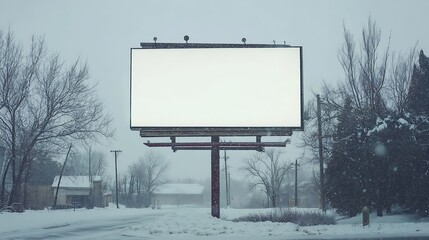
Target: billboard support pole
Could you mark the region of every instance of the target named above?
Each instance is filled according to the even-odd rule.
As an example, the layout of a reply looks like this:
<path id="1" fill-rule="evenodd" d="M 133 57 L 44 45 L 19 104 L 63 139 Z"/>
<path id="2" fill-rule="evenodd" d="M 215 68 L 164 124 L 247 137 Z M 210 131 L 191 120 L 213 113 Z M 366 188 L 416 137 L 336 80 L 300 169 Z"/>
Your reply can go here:
<path id="1" fill-rule="evenodd" d="M 285 147 L 291 141 L 288 139 L 284 142 L 261 142 L 261 136 L 256 136 L 256 142 L 220 142 L 220 136 L 212 136 L 210 142 L 176 142 L 176 137 L 170 137 L 172 143 L 162 142 L 153 143 L 151 142 L 143 143 L 149 147 L 171 147 L 174 153 L 178 150 L 211 150 L 211 214 L 213 217 L 220 218 L 220 150 L 249 150 L 263 152 L 266 147 Z M 229 178 L 227 187 L 228 191 L 228 205 L 230 204 L 229 200 L 230 190 L 229 188 L 230 182 Z"/>
<path id="2" fill-rule="evenodd" d="M 219 145 L 215 145 L 219 143 L 219 136 L 211 136 L 211 141 L 213 145 L 211 149 L 211 213 L 213 217 L 219 218 L 220 216 L 220 190 L 219 175 L 220 177 L 219 170 L 220 166 L 219 162 L 220 156 Z"/>

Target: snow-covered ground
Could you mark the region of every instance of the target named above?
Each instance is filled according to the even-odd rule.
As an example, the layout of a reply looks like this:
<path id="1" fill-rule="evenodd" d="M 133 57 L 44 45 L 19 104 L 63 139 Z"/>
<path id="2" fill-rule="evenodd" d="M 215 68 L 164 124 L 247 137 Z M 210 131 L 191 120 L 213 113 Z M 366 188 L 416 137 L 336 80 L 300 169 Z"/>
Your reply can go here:
<path id="1" fill-rule="evenodd" d="M 429 237 L 429 218 L 420 218 L 410 215 L 401 215 L 378 217 L 371 215 L 371 225 L 364 228 L 361 224 L 361 216 L 337 221 L 337 225 L 327 225 L 303 227 L 290 223 L 280 223 L 264 222 L 260 223 L 234 222 L 229 220 L 252 213 L 271 211 L 267 209 L 221 209 L 221 220 L 211 217 L 209 208 L 173 207 L 164 207 L 160 209 L 131 209 L 110 207 L 105 209 L 80 210 L 34 211 L 27 211 L 21 214 L 13 213 L 0 213 L 0 239 L 46 239 L 50 238 L 73 239 L 91 239 L 98 237 L 105 239 L 203 239 L 287 239 L 330 238 L 359 238 L 402 237 L 410 236 L 421 237 Z"/>

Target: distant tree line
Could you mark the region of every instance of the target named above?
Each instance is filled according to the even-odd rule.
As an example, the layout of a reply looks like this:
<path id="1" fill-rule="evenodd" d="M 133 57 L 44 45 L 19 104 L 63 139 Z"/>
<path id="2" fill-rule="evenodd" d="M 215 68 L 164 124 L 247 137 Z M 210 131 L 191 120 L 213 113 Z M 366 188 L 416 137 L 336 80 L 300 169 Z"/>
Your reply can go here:
<path id="1" fill-rule="evenodd" d="M 327 159 L 325 180 L 326 186 L 324 190 L 330 205 L 344 215 L 355 216 L 365 205 L 377 212 L 378 216 L 391 212 L 392 207 L 398 207 L 404 211 L 424 215 L 429 215 L 429 66 L 429 59 L 421 49 L 417 59 L 416 47 L 411 48 L 408 54 L 395 54 L 390 48 L 390 36 L 385 50 L 380 51 L 381 31 L 370 17 L 367 26 L 361 31 L 361 40 L 357 45 L 352 34 L 344 26 L 344 42 L 339 52 L 338 57 L 345 74 L 344 80 L 337 86 L 324 85 L 322 94 L 323 124 L 323 152 Z M 316 150 L 314 127 L 310 125 L 315 123 L 314 117 L 309 123 L 304 139 L 305 143 Z"/>

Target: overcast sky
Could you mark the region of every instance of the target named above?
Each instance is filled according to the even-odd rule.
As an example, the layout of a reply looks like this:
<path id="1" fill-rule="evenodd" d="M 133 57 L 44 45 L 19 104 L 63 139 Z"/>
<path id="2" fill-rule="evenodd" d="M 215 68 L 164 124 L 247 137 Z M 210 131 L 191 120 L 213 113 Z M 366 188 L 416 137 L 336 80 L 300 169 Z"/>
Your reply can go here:
<path id="1" fill-rule="evenodd" d="M 342 43 L 342 32 L 343 22 L 356 38 L 360 36 L 362 28 L 367 22 L 368 17 L 372 16 L 382 30 L 382 45 L 386 44 L 389 34 L 391 34 L 391 49 L 397 52 L 405 52 L 418 43 L 418 49 L 429 51 L 429 32 L 427 28 L 429 1 L 405 0 L 302 1 L 237 1 L 227 0 L 205 1 L 200 0 L 160 1 L 142 1 L 82 0 L 64 1 L 54 0 L 22 1 L 18 0 L 10 1 L 0 0 L 0 29 L 6 31 L 9 27 L 23 45 L 28 46 L 32 35 L 44 35 L 49 51 L 59 52 L 64 61 L 69 63 L 79 58 L 88 62 L 92 81 L 98 82 L 98 92 L 108 111 L 114 119 L 113 126 L 117 129 L 116 140 L 111 142 L 109 146 L 100 148 L 113 164 L 113 156 L 108 150 L 119 149 L 123 151 L 119 158 L 119 171 L 126 171 L 127 165 L 148 151 L 138 133 L 129 129 L 130 118 L 129 105 L 130 48 L 139 47 L 139 42 L 151 42 L 156 35 L 158 42 L 183 42 L 183 35 L 190 35 L 190 42 L 199 43 L 240 43 L 243 37 L 247 37 L 247 43 L 271 44 L 274 40 L 278 43 L 285 41 L 289 44 L 303 46 L 304 84 L 305 102 L 313 98 L 312 91 L 318 91 L 323 81 L 334 83 L 344 77 L 337 58 L 338 50 Z M 180 152 L 173 153 L 168 149 L 157 149 L 170 163 L 170 175 L 175 178 L 208 178 L 210 171 L 210 153 L 202 151 Z M 250 156 L 253 152 L 230 152 L 230 159 L 233 175 L 239 175 L 238 170 L 244 158 Z M 285 157 L 291 161 L 301 154 L 299 148 L 292 146 L 287 146 Z M 284 140 L 284 138 L 275 138 L 269 140 Z"/>

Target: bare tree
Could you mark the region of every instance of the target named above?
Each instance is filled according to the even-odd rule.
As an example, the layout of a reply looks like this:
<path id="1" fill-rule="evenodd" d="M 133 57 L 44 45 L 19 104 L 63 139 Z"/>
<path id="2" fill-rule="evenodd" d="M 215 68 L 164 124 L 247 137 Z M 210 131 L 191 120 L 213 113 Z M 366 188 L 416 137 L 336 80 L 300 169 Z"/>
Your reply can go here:
<path id="1" fill-rule="evenodd" d="M 380 60 L 379 58 L 378 50 L 381 39 L 381 30 L 376 26 L 376 22 L 369 18 L 368 21 L 367 28 L 362 30 L 362 47 L 361 58 L 359 61 L 361 83 L 366 102 L 370 109 L 380 116 L 383 110 L 383 100 L 381 95 L 381 91 L 385 83 L 389 56 L 390 36 L 389 37 L 389 43 Z"/>
<path id="2" fill-rule="evenodd" d="M 10 30 L 4 37 L 0 36 L 0 90 L 1 107 L 0 112 L 0 131 L 1 141 L 6 147 L 10 153 L 5 172 L 2 177 L 2 185 L 4 185 L 5 175 L 11 170 L 12 187 L 8 203 L 9 205 L 16 202 L 22 203 L 22 188 L 25 173 L 31 164 L 31 153 L 33 149 L 42 146 L 52 148 L 64 149 L 69 142 L 94 140 L 99 140 L 99 136 L 109 137 L 113 135 L 113 131 L 109 127 L 111 121 L 110 117 L 104 114 L 103 105 L 96 97 L 95 86 L 89 83 L 88 66 L 78 60 L 68 67 L 61 61 L 58 54 L 48 55 L 43 38 L 33 38 L 28 54 L 24 55 L 24 48 L 17 44 Z M 1 188 L 2 204 L 4 204 L 4 187 Z"/>
<path id="3" fill-rule="evenodd" d="M 4 188 L 7 173 L 11 167 L 11 179 L 14 182 L 16 178 L 16 172 L 17 160 L 20 149 L 20 127 L 23 123 L 21 113 L 25 107 L 27 99 L 30 93 L 30 85 L 36 78 L 37 69 L 39 68 L 41 59 L 44 55 L 44 49 L 43 42 L 33 37 L 30 52 L 27 59 L 23 58 L 22 47 L 15 42 L 14 36 L 10 31 L 4 36 L 0 32 L 0 87 L 3 91 L 0 91 L 1 106 L 0 111 L 0 136 L 3 143 L 10 152 L 10 156 L 6 163 L 2 178 L 1 200 L 0 204 L 4 204 Z"/>
<path id="4" fill-rule="evenodd" d="M 86 152 L 88 153 L 82 152 L 76 153 L 72 155 L 72 159 L 67 167 L 67 172 L 72 175 L 82 175 L 86 176 L 90 174 L 93 176 L 100 176 L 104 180 L 106 174 L 108 163 L 103 152 L 93 151 Z"/>
<path id="5" fill-rule="evenodd" d="M 130 175 L 130 190 L 132 185 L 136 193 L 138 199 L 140 198 L 144 205 L 149 206 L 152 198 L 153 193 L 158 187 L 167 182 L 166 176 L 168 165 L 166 161 L 157 153 L 153 151 L 148 151 L 144 156 L 140 158 L 138 162 L 131 165 L 129 169 Z M 138 202 L 137 205 L 141 205 Z"/>
<path id="6" fill-rule="evenodd" d="M 408 55 L 405 56 L 399 53 L 396 59 L 392 57 L 391 69 L 388 80 L 386 86 L 386 94 L 388 99 L 389 99 L 393 109 L 398 112 L 403 113 L 406 107 L 408 96 L 409 89 L 413 72 L 414 65 L 416 61 L 416 45 L 409 51 Z"/>
<path id="7" fill-rule="evenodd" d="M 242 169 L 251 179 L 252 183 L 251 188 L 253 189 L 261 188 L 270 200 L 272 207 L 276 207 L 280 194 L 281 187 L 285 176 L 291 169 L 291 165 L 286 163 L 285 161 L 281 159 L 282 152 L 278 150 L 274 149 L 266 149 L 265 153 L 259 153 L 255 154 L 250 158 L 245 160 L 245 165 Z"/>
<path id="8" fill-rule="evenodd" d="M 333 139 L 333 135 L 335 131 L 335 123 L 340 109 L 342 108 L 341 103 L 341 99 L 337 99 L 340 95 L 340 91 L 334 90 L 337 88 L 324 84 L 322 89 L 323 93 L 321 97 L 321 111 L 322 133 L 323 152 L 324 156 L 329 156 L 331 150 Z M 319 163 L 318 125 L 316 113 L 317 112 L 316 105 L 316 98 L 314 98 L 307 103 L 306 111 L 309 113 L 308 118 L 304 123 L 305 125 L 303 134 L 301 136 L 301 143 L 299 146 L 304 149 L 302 157 L 304 159 L 309 163 L 315 164 Z"/>
<path id="9" fill-rule="evenodd" d="M 377 27 L 376 22 L 368 18 L 367 26 L 362 31 L 362 39 L 359 52 L 357 52 L 353 36 L 344 26 L 344 41 L 343 45 L 340 49 L 338 55 L 339 61 L 345 73 L 345 80 L 342 88 L 344 91 L 342 95 L 347 94 L 352 100 L 354 106 L 358 113 L 364 113 L 369 111 L 379 116 L 382 115 L 385 108 L 385 100 L 382 95 L 382 91 L 385 86 L 387 75 L 388 62 L 390 54 L 390 36 L 385 50 L 380 55 L 381 30 Z"/>
<path id="10" fill-rule="evenodd" d="M 343 35 L 344 41 L 338 53 L 338 58 L 344 72 L 344 81 L 334 86 L 325 84 L 322 86 L 321 99 L 321 113 L 323 154 L 328 164 L 331 155 L 333 143 L 339 140 L 332 137 L 335 135 L 336 129 L 337 118 L 343 108 L 345 99 L 349 97 L 352 101 L 353 112 L 356 113 L 356 117 L 364 127 L 374 121 L 376 116 L 382 116 L 386 109 L 386 102 L 387 98 L 385 92 L 388 76 L 387 72 L 390 54 L 390 36 L 385 50 L 380 50 L 381 38 L 381 30 L 377 27 L 376 22 L 369 18 L 366 25 L 361 32 L 361 41 L 357 44 L 353 35 L 343 23 Z M 315 99 L 312 99 L 307 110 L 309 118 L 305 123 L 306 127 L 302 138 L 303 142 L 302 147 L 305 147 L 307 156 L 303 156 L 309 161 L 315 163 L 319 163 L 319 147 L 318 143 Z"/>
<path id="11" fill-rule="evenodd" d="M 146 172 L 147 177 L 146 180 L 143 184 L 145 185 L 146 191 L 146 192 L 153 193 L 160 185 L 165 184 L 166 180 L 166 175 L 168 167 L 168 165 L 166 161 L 157 153 L 153 151 L 149 151 L 140 160 L 143 164 L 145 166 Z"/>
<path id="12" fill-rule="evenodd" d="M 118 189 L 120 197 L 119 198 L 121 203 L 125 205 L 127 207 L 132 207 L 133 205 L 132 200 L 134 199 L 132 198 L 133 190 L 132 192 L 133 186 L 133 182 L 131 178 L 127 174 L 123 174 L 118 177 L 119 179 L 119 185 Z"/>
<path id="13" fill-rule="evenodd" d="M 103 179 L 105 175 L 106 175 L 108 163 L 107 159 L 106 159 L 104 154 L 100 152 L 94 152 L 92 159 L 91 164 L 93 171 L 94 175 L 101 176 Z"/>

